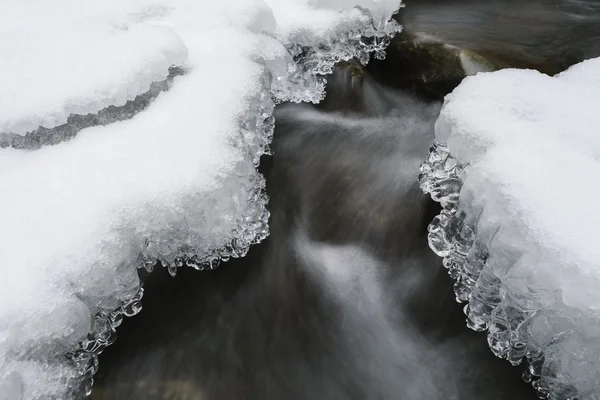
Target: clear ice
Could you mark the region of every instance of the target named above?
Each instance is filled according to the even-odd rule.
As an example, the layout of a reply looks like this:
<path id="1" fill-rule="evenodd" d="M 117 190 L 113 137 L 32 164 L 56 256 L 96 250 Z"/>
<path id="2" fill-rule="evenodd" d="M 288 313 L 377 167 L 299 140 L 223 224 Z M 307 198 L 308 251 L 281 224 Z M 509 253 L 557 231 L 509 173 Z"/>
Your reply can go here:
<path id="1" fill-rule="evenodd" d="M 262 154 L 269 154 L 274 125 L 273 108 L 276 101 L 320 101 L 324 95 L 324 77 L 337 61 L 355 57 L 366 64 L 371 51 L 381 58 L 385 47 L 400 28 L 390 17 L 400 6 L 396 0 L 242 0 L 219 2 L 180 0 L 103 0 L 65 0 L 59 5 L 41 0 L 8 0 L 0 16 L 0 52 L 15 56 L 0 64 L 0 207 L 3 213 L 0 235 L 0 381 L 0 400 L 63 400 L 90 395 L 99 354 L 116 339 L 116 329 L 125 317 L 140 312 L 143 289 L 136 270 L 162 265 L 174 276 L 179 268 L 211 269 L 232 257 L 240 257 L 268 235 L 268 212 L 264 178 L 256 171 Z"/>
<path id="2" fill-rule="evenodd" d="M 468 325 L 473 330 L 487 332 L 487 340 L 492 353 L 516 366 L 524 362 L 524 379 L 535 387 L 540 397 L 556 400 L 579 399 L 600 399 L 600 252 L 596 243 L 600 218 L 597 208 L 598 190 L 595 184 L 600 178 L 600 58 L 581 63 L 554 77 L 527 70 L 506 70 L 469 77 L 452 93 L 447 96 L 436 124 L 436 140 L 421 168 L 420 183 L 422 190 L 444 207 L 427 228 L 430 248 L 443 259 L 443 264 L 455 282 L 454 289 L 457 301 L 463 303 Z"/>

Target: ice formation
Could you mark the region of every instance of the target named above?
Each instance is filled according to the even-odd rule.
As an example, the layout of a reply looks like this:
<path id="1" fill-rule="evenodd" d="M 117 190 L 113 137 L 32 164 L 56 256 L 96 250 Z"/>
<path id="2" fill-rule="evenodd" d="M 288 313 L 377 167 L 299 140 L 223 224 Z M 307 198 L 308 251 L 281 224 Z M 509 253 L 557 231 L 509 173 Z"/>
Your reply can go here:
<path id="1" fill-rule="evenodd" d="M 494 353 L 516 365 L 526 360 L 524 378 L 532 381 L 541 397 L 558 400 L 575 399 L 600 399 L 600 250 L 597 242 L 600 214 L 597 210 L 598 190 L 594 182 L 600 181 L 600 58 L 583 62 L 554 77 L 529 70 L 510 69 L 468 77 L 454 92 L 447 96 L 436 126 L 436 142 L 421 169 L 421 187 L 445 208 L 429 227 L 429 245 L 444 261 L 444 265 L 455 280 L 455 291 L 458 302 L 467 302 L 465 309 L 468 327 L 487 332 L 488 343 Z"/>
<path id="2" fill-rule="evenodd" d="M 323 95 L 323 73 L 328 73 L 337 60 L 357 57 L 366 62 L 370 51 L 380 52 L 400 27 L 387 19 L 400 7 L 397 0 L 239 0 L 223 2 L 184 0 L 65 0 L 57 3 L 40 0 L 6 0 L 0 8 L 0 53 L 7 55 L 0 64 L 0 207 L 4 211 L 0 228 L 0 396 L 1 400 L 81 398 L 89 393 L 98 363 L 96 355 L 115 340 L 115 329 L 124 317 L 139 313 L 142 290 L 136 267 L 151 269 L 158 261 L 174 275 L 178 267 L 213 268 L 222 260 L 245 255 L 249 246 L 265 238 L 268 233 L 264 179 L 256 170 L 261 155 L 268 152 L 274 124 L 272 113 L 275 101 L 319 101 Z"/>

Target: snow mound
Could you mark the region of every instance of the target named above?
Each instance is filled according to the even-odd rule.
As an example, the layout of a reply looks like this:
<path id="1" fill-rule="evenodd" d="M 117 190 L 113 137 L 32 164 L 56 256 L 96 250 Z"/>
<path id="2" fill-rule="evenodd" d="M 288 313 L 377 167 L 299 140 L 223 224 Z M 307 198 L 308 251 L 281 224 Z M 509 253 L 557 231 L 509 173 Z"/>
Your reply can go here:
<path id="1" fill-rule="evenodd" d="M 220 261 L 245 255 L 249 247 L 268 236 L 268 210 L 263 177 L 256 171 L 261 155 L 269 152 L 274 120 L 272 113 L 276 100 L 317 101 L 323 96 L 323 79 L 317 75 L 332 68 L 334 61 L 381 51 L 399 26 L 379 22 L 398 9 L 389 0 L 356 2 L 376 6 L 377 16 L 340 1 L 241 0 L 222 2 L 183 0 L 67 0 L 51 4 L 43 0 L 8 0 L 0 17 L 0 50 L 11 59 L 0 64 L 0 155 L 0 208 L 3 212 L 0 236 L 0 399 L 77 399 L 89 394 L 98 363 L 97 355 L 116 338 L 115 330 L 124 318 L 140 312 L 143 292 L 136 267 L 151 269 L 159 263 L 174 275 L 179 267 L 214 268 Z M 317 27 L 314 22 L 327 20 L 327 30 Z M 308 18 L 298 23 L 298 11 Z"/>
<path id="2" fill-rule="evenodd" d="M 594 182 L 600 182 L 600 58 L 581 63 L 552 78 L 534 71 L 510 69 L 469 77 L 446 99 L 436 126 L 436 141 L 429 156 L 421 168 L 421 188 L 445 207 L 429 228 L 430 247 L 444 259 L 444 264 L 455 281 L 457 301 L 466 302 L 467 323 L 473 330 L 488 330 L 488 343 L 494 353 L 516 365 L 527 359 L 526 380 L 532 380 L 540 395 L 553 399 L 600 399 L 600 372 L 598 358 L 600 351 L 600 250 L 596 243 L 600 218 L 596 203 L 600 193 Z"/>
<path id="3" fill-rule="evenodd" d="M 123 26 L 100 15 L 83 15 L 82 7 L 75 7 L 64 10 L 66 14 L 59 15 L 54 6 L 35 3 L 37 14 L 30 11 L 32 1 L 10 1 L 0 17 L 0 52 L 10 57 L 4 57 L 0 67 L 0 133 L 23 134 L 40 126 L 51 128 L 66 122 L 69 115 L 94 113 L 111 105 L 121 105 L 148 90 L 152 82 L 166 79 L 169 66 L 182 64 L 188 56 L 185 45 L 170 28 L 150 25 Z"/>

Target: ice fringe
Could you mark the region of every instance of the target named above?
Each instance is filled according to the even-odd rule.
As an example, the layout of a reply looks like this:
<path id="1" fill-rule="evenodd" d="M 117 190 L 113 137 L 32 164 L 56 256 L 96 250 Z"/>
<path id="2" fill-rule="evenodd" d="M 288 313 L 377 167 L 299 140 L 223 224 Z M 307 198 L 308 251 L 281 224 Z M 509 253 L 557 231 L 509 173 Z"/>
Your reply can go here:
<path id="1" fill-rule="evenodd" d="M 597 200 L 592 193 L 570 188 L 588 187 L 590 181 L 582 171 L 597 175 L 598 135 L 594 106 L 600 100 L 598 83 L 600 59 L 584 62 L 553 78 L 529 71 L 507 70 L 470 79 L 447 99 L 436 127 L 436 140 L 422 165 L 419 179 L 422 190 L 444 207 L 428 227 L 429 247 L 443 259 L 444 266 L 455 281 L 454 288 L 457 302 L 464 303 L 468 327 L 476 331 L 487 331 L 488 346 L 496 356 L 506 359 L 514 366 L 523 364 L 523 380 L 532 383 L 540 398 L 556 400 L 600 399 L 600 373 L 598 366 L 600 319 L 597 299 L 594 294 L 598 261 L 590 256 L 590 241 L 579 241 L 575 247 L 569 250 L 571 230 L 561 238 L 562 226 L 551 213 L 575 218 L 573 229 L 583 230 L 584 237 L 598 227 L 595 209 L 583 207 L 574 211 L 569 209 L 577 198 Z M 530 198 L 528 190 L 541 191 L 549 204 L 543 211 L 527 220 L 526 207 L 518 205 L 525 197 L 531 207 L 541 207 L 539 194 Z M 524 179 L 514 174 L 526 175 L 526 168 L 536 168 L 536 172 Z M 507 168 L 507 164 L 518 164 L 503 175 L 497 172 Z M 564 193 L 566 202 L 547 196 L 551 192 L 556 197 Z M 550 174 L 545 182 L 536 182 L 534 178 Z M 566 185 L 569 180 L 582 181 L 572 187 Z M 549 223 L 542 225 L 524 221 L 541 220 Z M 553 244 L 562 242 L 563 249 Z"/>
<path id="2" fill-rule="evenodd" d="M 250 103 L 253 109 L 247 110 L 239 121 L 240 131 L 237 145 L 246 149 L 253 162 L 252 166 L 241 163 L 238 167 L 238 174 L 248 176 L 248 185 L 240 188 L 239 196 L 245 199 L 246 208 L 241 214 L 231 235 L 233 239 L 225 246 L 199 255 L 192 246 L 183 245 L 172 238 L 145 238 L 137 260 L 138 267 L 150 270 L 159 262 L 174 276 L 178 268 L 186 266 L 198 269 L 213 269 L 222 261 L 245 255 L 251 245 L 262 241 L 268 234 L 268 212 L 264 178 L 256 171 L 261 155 L 270 153 L 269 144 L 272 140 L 274 124 L 273 112 L 274 104 L 280 101 L 305 101 L 318 102 L 323 98 L 325 80 L 320 75 L 329 73 L 336 62 L 356 57 L 363 63 L 367 62 L 371 51 L 381 58 L 390 38 L 401 29 L 393 20 L 386 24 L 377 23 L 367 9 L 358 9 L 362 16 L 359 23 L 352 25 L 342 25 L 324 42 L 313 43 L 300 41 L 286 46 L 290 56 L 284 67 L 269 60 L 262 60 L 265 68 L 262 78 L 262 90 Z M 117 298 L 107 299 L 96 305 L 94 298 L 86 301 L 84 293 L 81 299 L 84 304 L 93 304 L 96 310 L 88 336 L 74 348 L 57 341 L 38 345 L 56 347 L 57 352 L 52 359 L 41 359 L 33 349 L 23 355 L 15 354 L 13 360 L 4 361 L 0 367 L 0 400 L 45 399 L 60 400 L 90 396 L 94 377 L 98 367 L 98 354 L 116 340 L 116 329 L 121 323 L 124 316 L 132 316 L 140 312 L 143 289 L 139 284 L 123 285 L 128 289 Z M 120 268 L 119 280 L 139 282 L 135 273 L 126 265 Z M 27 386 L 32 379 L 41 384 L 41 390 L 33 390 Z"/>
<path id="3" fill-rule="evenodd" d="M 47 145 L 54 145 L 72 138 L 85 128 L 96 126 L 102 126 L 133 118 L 138 113 L 146 109 L 159 94 L 170 87 L 175 77 L 183 75 L 185 71 L 179 67 L 174 66 L 169 68 L 169 73 L 165 80 L 149 83 L 149 90 L 128 101 L 122 106 L 111 105 L 95 113 L 83 114 L 71 114 L 65 123 L 51 128 L 40 127 L 24 134 L 6 133 L 0 133 L 0 148 L 12 148 L 22 150 L 35 150 Z"/>

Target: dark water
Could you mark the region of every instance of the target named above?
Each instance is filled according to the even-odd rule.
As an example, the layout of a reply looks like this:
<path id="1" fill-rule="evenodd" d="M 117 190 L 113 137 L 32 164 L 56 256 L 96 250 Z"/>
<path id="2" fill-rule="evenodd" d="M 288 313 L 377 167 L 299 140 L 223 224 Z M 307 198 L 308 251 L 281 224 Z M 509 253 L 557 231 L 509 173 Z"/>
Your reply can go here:
<path id="1" fill-rule="evenodd" d="M 426 244 L 426 225 L 438 211 L 437 206 L 419 192 L 415 178 L 433 137 L 432 125 L 440 105 L 423 104 L 403 94 L 383 89 L 368 79 L 353 89 L 363 97 L 354 104 L 361 116 L 331 113 L 336 107 L 333 95 L 328 104 L 328 114 L 305 106 L 286 106 L 278 109 L 275 154 L 265 170 L 271 195 L 272 233 L 267 242 L 254 249 L 246 259 L 234 261 L 206 274 L 186 270 L 174 280 L 156 273 L 147 277 L 147 292 L 142 313 L 120 327 L 118 341 L 103 356 L 93 399 L 450 399 L 525 399 L 534 396 L 529 387 L 520 380 L 518 371 L 491 355 L 483 336 L 467 331 L 460 308 L 453 300 L 451 281 Z M 347 74 L 341 73 L 331 80 L 331 90 L 353 87 Z"/>
<path id="2" fill-rule="evenodd" d="M 173 280 L 161 269 L 143 277 L 146 287 L 143 312 L 121 325 L 117 342 L 103 353 L 92 398 L 97 400 L 364 399 L 400 399 L 515 400 L 536 398 L 531 388 L 520 380 L 520 371 L 490 354 L 484 336 L 467 330 L 460 306 L 454 302 L 452 283 L 436 256 L 427 248 L 426 226 L 438 211 L 437 205 L 419 192 L 416 181 L 419 166 L 433 138 L 433 125 L 440 106 L 438 102 L 423 102 L 413 95 L 380 86 L 368 73 L 340 68 L 329 80 L 328 97 L 319 108 L 286 104 L 276 110 L 275 155 L 261 162 L 271 200 L 271 236 L 242 260 L 233 260 L 210 272 L 183 270 Z M 492 54 L 515 66 L 524 61 L 554 67 L 569 60 L 598 54 L 598 3 L 568 1 L 418 1 L 410 2 L 402 12 L 407 28 L 416 34 L 426 32 L 452 44 Z M 370 69 L 377 75 L 402 72 L 406 66 L 392 59 Z"/>
<path id="3" fill-rule="evenodd" d="M 573 64 L 589 58 L 600 56 L 600 0 L 406 0 L 407 5 L 398 16 L 408 31 L 440 39 L 444 42 L 481 53 L 508 66 L 530 67 L 543 70 L 549 73 L 556 73 Z"/>

